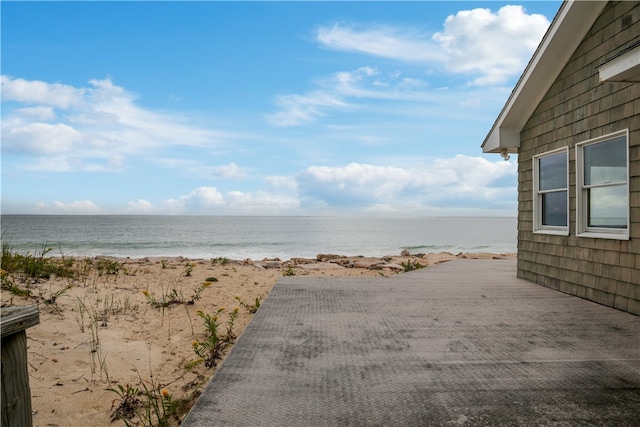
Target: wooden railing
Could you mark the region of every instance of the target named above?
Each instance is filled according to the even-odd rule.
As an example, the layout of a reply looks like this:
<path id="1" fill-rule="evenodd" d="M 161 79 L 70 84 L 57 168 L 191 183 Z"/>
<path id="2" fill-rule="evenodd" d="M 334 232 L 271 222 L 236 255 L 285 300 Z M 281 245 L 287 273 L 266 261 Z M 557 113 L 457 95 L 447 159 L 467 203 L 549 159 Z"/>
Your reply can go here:
<path id="1" fill-rule="evenodd" d="M 26 329 L 39 323 L 39 314 L 38 307 L 9 307 L 0 309 L 1 351 L 1 427 L 11 427 L 32 426 L 32 417 L 31 400 L 27 362 L 27 346 Z"/>

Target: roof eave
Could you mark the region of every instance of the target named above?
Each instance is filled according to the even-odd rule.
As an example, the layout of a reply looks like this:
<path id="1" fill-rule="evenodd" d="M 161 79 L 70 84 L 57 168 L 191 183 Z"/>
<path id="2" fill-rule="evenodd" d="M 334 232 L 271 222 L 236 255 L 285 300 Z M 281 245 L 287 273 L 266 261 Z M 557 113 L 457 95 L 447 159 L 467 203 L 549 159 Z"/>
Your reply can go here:
<path id="1" fill-rule="evenodd" d="M 557 77 L 565 66 L 607 3 L 607 1 L 577 1 L 571 0 L 563 3 L 546 33 L 515 87 L 488 135 L 483 142 L 482 147 L 484 153 L 516 152 L 520 144 L 520 132 Z"/>

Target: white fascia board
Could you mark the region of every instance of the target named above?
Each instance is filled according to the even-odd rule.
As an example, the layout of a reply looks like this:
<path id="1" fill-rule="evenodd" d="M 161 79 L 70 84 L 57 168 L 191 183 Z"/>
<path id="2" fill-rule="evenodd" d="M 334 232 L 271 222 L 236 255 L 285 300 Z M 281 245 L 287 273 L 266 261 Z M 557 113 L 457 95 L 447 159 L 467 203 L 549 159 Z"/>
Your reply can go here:
<path id="1" fill-rule="evenodd" d="M 579 45 L 608 2 L 604 0 L 594 1 L 564 1 L 551 25 L 526 68 L 504 107 L 482 145 L 483 153 L 499 153 L 505 150 L 509 152 L 516 152 L 520 144 L 520 132 Z"/>
<path id="2" fill-rule="evenodd" d="M 636 47 L 610 60 L 599 68 L 600 82 L 640 82 L 640 46 L 636 46 Z"/>
<path id="3" fill-rule="evenodd" d="M 520 129 L 516 128 L 512 128 L 498 127 L 495 132 L 491 132 L 485 141 L 482 147 L 484 153 L 516 153 L 520 144 Z"/>

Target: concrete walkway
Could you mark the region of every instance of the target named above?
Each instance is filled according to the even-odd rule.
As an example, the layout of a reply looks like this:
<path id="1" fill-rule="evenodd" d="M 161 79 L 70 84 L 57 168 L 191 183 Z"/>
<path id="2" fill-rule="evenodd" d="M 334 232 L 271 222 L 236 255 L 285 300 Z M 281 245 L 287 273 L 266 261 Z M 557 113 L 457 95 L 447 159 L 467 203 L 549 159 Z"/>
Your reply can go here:
<path id="1" fill-rule="evenodd" d="M 640 317 L 605 307 L 515 278 L 515 260 L 456 260 L 390 278 L 330 278 L 288 277 L 279 280 L 188 416 L 182 426 L 456 426 L 528 426 L 553 425 L 640 426 Z"/>

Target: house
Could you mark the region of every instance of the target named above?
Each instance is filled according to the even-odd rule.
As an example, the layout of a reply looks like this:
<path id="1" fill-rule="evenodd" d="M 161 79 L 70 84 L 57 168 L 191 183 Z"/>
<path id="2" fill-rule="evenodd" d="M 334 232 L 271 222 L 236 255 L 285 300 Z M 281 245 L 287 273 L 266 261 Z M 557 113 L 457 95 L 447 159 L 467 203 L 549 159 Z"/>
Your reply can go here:
<path id="1" fill-rule="evenodd" d="M 518 154 L 518 277 L 602 304 L 640 315 L 640 2 L 614 1 L 565 1 L 522 75 L 482 145 L 484 153 L 498 153 L 507 158 L 510 152 Z"/>

